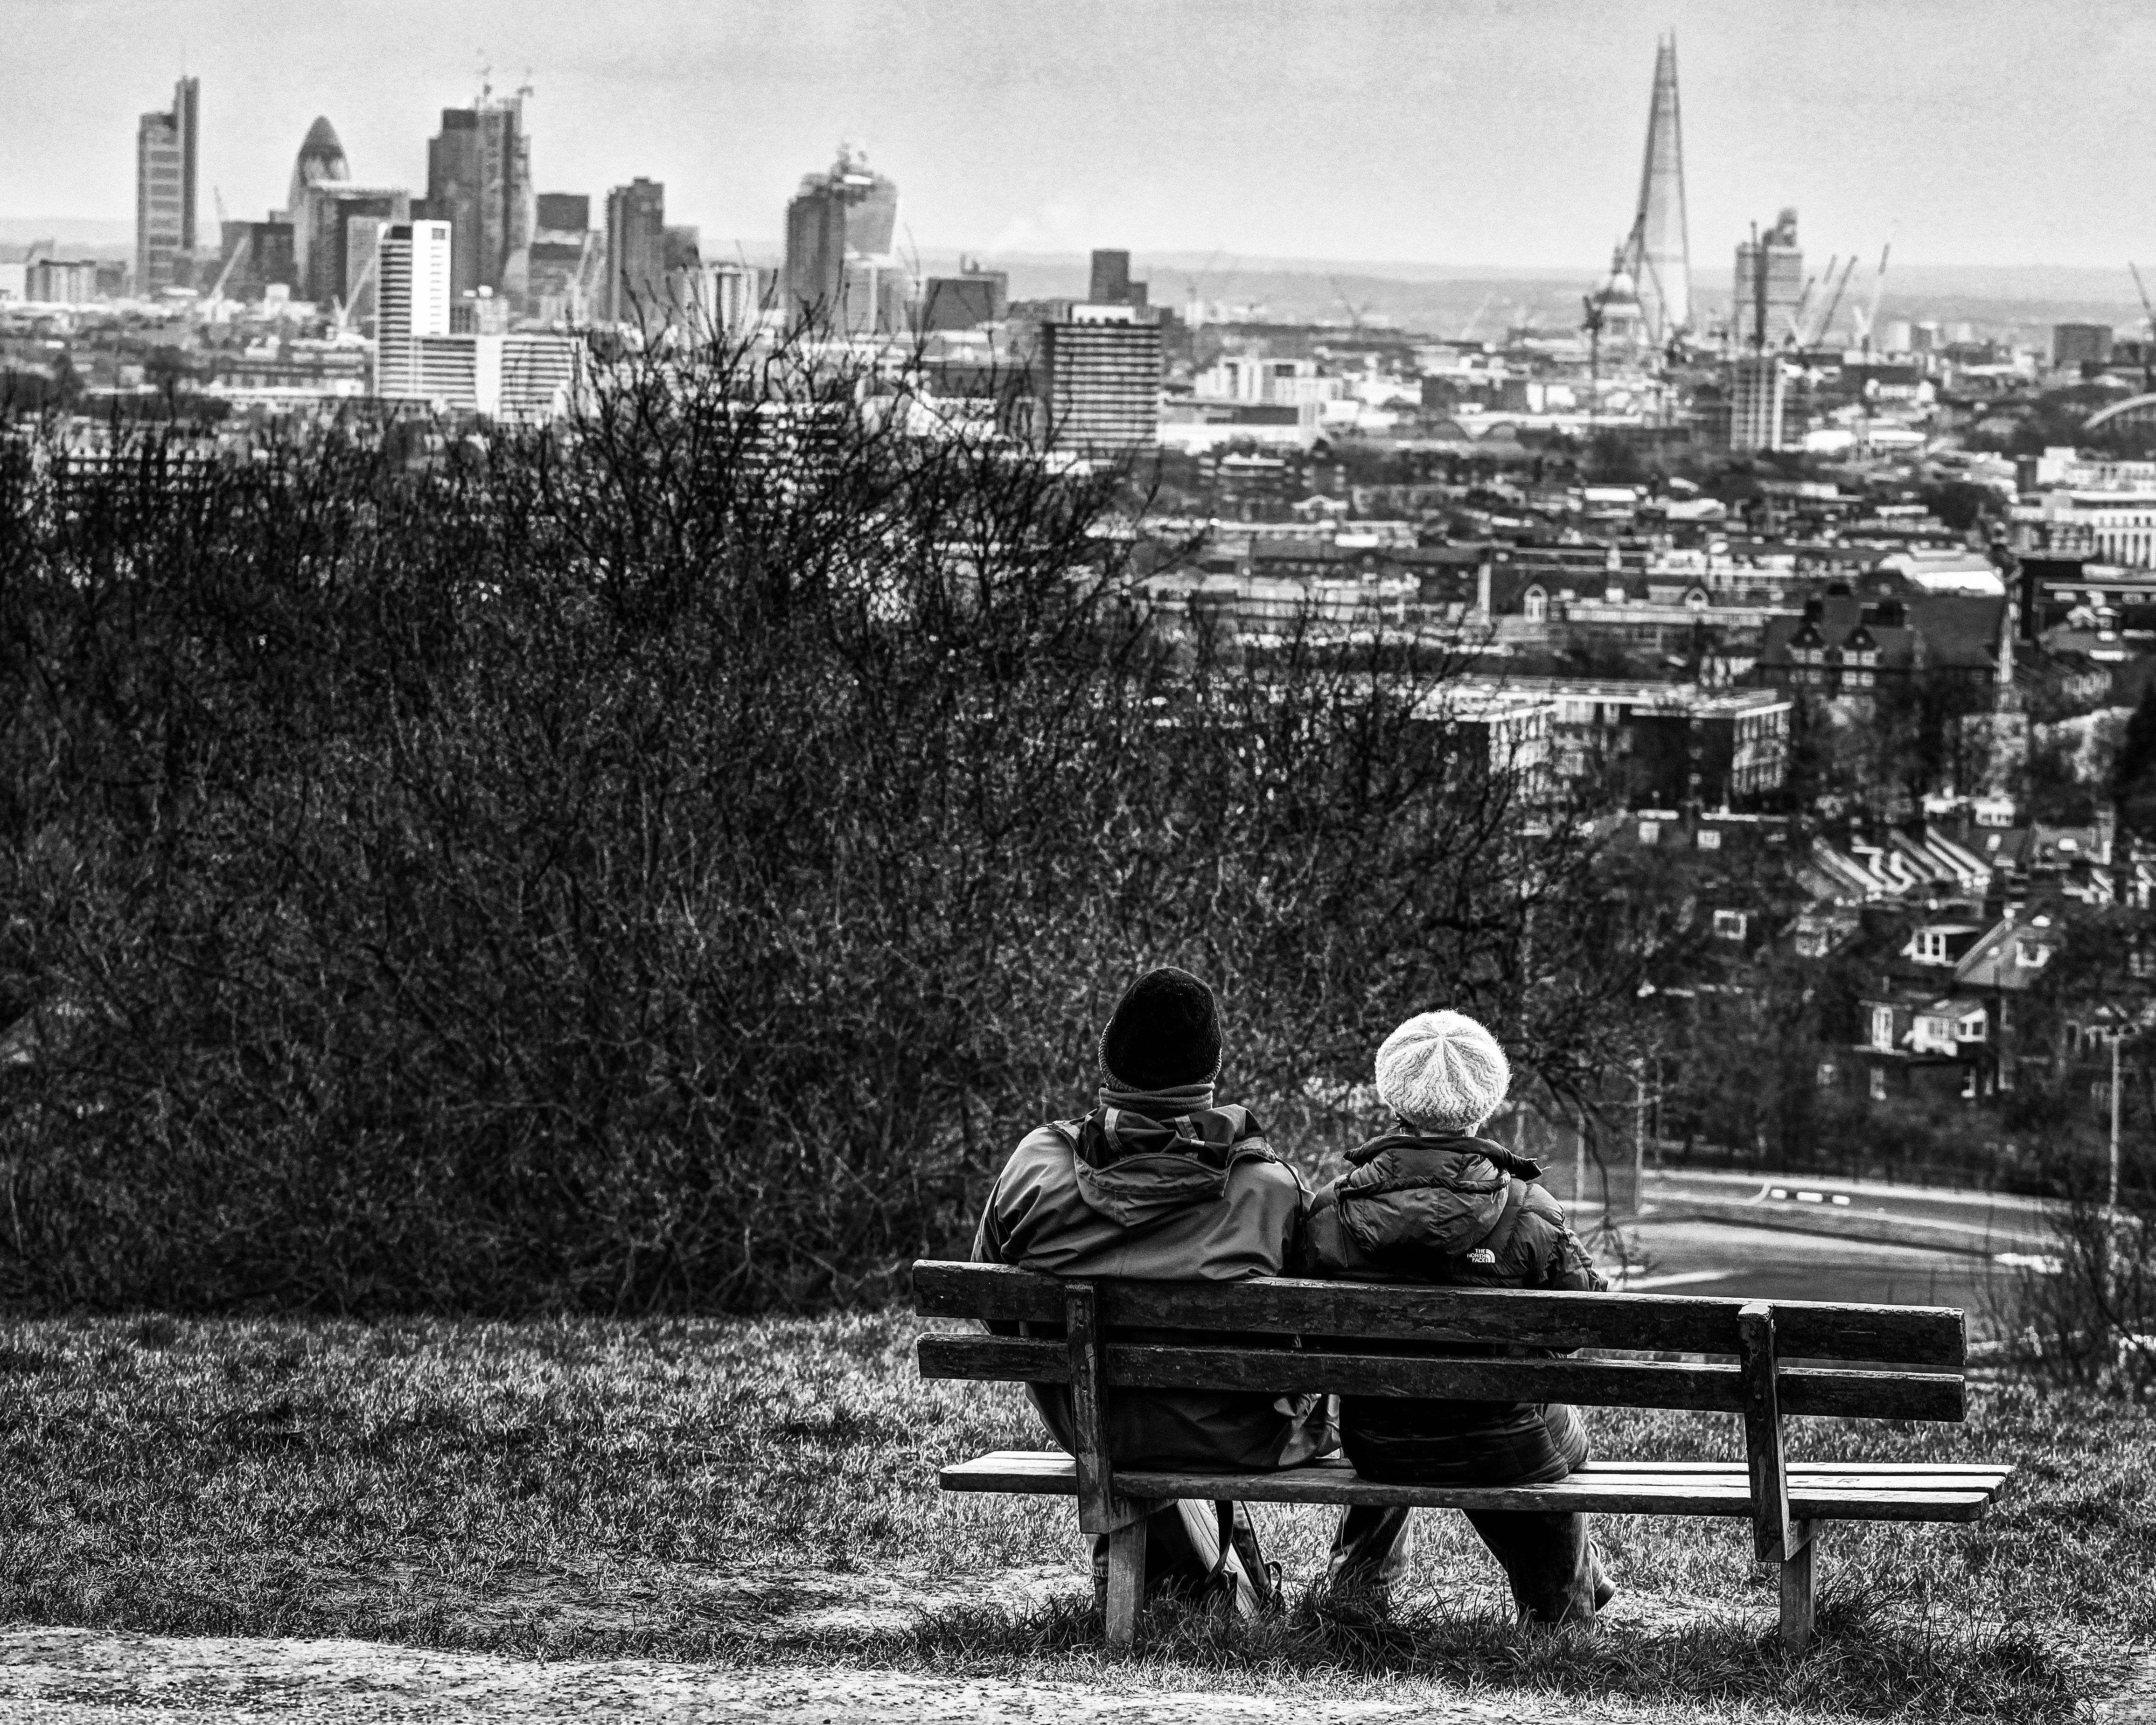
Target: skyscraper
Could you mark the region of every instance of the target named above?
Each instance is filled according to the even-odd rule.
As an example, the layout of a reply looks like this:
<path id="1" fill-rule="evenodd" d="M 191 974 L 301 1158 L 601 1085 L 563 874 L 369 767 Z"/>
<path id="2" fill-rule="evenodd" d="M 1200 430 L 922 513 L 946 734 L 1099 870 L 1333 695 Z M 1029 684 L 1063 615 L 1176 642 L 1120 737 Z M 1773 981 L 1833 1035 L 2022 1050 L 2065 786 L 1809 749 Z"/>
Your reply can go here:
<path id="1" fill-rule="evenodd" d="M 629 184 L 612 188 L 607 200 L 607 262 L 598 316 L 617 322 L 634 322 L 642 316 L 657 319 L 663 312 L 667 249 L 663 183 L 640 177 Z"/>
<path id="2" fill-rule="evenodd" d="M 1768 352 L 1748 353 L 1736 360 L 1732 369 L 1731 414 L 1729 446 L 1734 451 L 1779 450 L 1787 446 L 1788 377 L 1784 362 L 1778 354 Z"/>
<path id="3" fill-rule="evenodd" d="M 893 329 L 901 326 L 905 275 L 893 253 L 898 203 L 897 187 L 842 144 L 834 166 L 826 172 L 805 176 L 788 208 L 783 303 L 793 320 L 825 325 L 838 334 Z"/>
<path id="4" fill-rule="evenodd" d="M 484 287 L 521 296 L 524 291 L 534 217 L 528 136 L 523 123 L 523 91 L 500 98 L 484 90 L 471 108 L 443 110 L 440 133 L 429 142 L 427 205 L 429 217 L 450 223 L 453 232 L 454 288 L 459 295 Z"/>
<path id="5" fill-rule="evenodd" d="M 1090 290 L 1086 304 L 1130 305 L 1144 310 L 1149 304 L 1148 283 L 1143 280 L 1132 280 L 1130 275 L 1130 254 L 1127 251 L 1095 249 L 1091 255 Z"/>
<path id="6" fill-rule="evenodd" d="M 527 296 L 531 314 L 549 321 L 583 322 L 598 309 L 605 279 L 604 234 L 590 228 L 590 199 L 584 195 L 557 193 L 536 195 L 536 222 L 529 254 Z"/>
<path id="7" fill-rule="evenodd" d="M 1001 320 L 1009 300 L 1009 273 L 984 270 L 971 259 L 961 257 L 961 273 L 956 276 L 930 276 L 924 287 L 919 324 L 923 331 L 977 327 Z"/>
<path id="8" fill-rule="evenodd" d="M 183 76 L 176 85 L 172 110 L 145 112 L 139 121 L 137 144 L 137 220 L 136 282 L 137 293 L 149 296 L 186 280 L 191 272 L 191 254 L 195 245 L 199 80 Z"/>
<path id="9" fill-rule="evenodd" d="M 357 185 L 346 181 L 325 181 L 306 187 L 294 219 L 295 234 L 304 229 L 309 236 L 305 261 L 300 277 L 302 296 L 325 308 L 337 302 L 357 312 L 357 300 L 371 298 L 372 277 L 367 270 L 379 228 L 385 223 L 401 223 L 411 218 L 411 198 L 403 187 Z"/>
<path id="10" fill-rule="evenodd" d="M 310 277 L 313 208 L 308 194 L 317 185 L 346 182 L 351 178 L 349 165 L 336 131 L 326 116 L 318 116 L 306 134 L 295 162 L 283 218 L 293 226 L 293 250 L 297 283 L 304 294 Z"/>
<path id="11" fill-rule="evenodd" d="M 1095 249 L 1091 255 L 1089 302 L 1104 304 L 1127 303 L 1131 295 L 1130 254 L 1126 250 Z"/>
<path id="12" fill-rule="evenodd" d="M 1633 279 L 1646 333 L 1651 342 L 1661 347 L 1691 326 L 1688 240 L 1674 35 L 1659 43 L 1641 180 L 1634 223 L 1622 252 L 1622 270 Z"/>
<path id="13" fill-rule="evenodd" d="M 439 220 L 380 224 L 377 241 L 377 330 L 376 394 L 385 397 L 422 398 L 427 395 L 422 359 L 424 338 L 449 332 L 452 298 L 453 248 L 451 224 Z"/>
<path id="14" fill-rule="evenodd" d="M 296 294 L 298 285 L 294 254 L 294 230 L 290 222 L 274 217 L 265 222 L 228 221 L 223 224 L 220 275 L 238 253 L 245 253 L 226 281 L 225 293 L 233 299 L 258 298 L 270 285 L 281 285 Z"/>
<path id="15" fill-rule="evenodd" d="M 1796 210 L 1784 208 L 1772 228 L 1737 246 L 1732 284 L 1730 334 L 1733 344 L 1743 350 L 1774 350 L 1798 340 L 1796 317 L 1804 296 L 1803 254 L 1798 241 Z"/>

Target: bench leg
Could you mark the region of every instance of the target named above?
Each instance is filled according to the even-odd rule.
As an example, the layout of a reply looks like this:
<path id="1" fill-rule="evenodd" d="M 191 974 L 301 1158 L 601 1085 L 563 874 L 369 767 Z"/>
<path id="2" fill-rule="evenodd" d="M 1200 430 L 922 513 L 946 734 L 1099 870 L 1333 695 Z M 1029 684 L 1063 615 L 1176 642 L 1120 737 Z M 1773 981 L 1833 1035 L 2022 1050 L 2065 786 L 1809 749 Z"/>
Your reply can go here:
<path id="1" fill-rule="evenodd" d="M 1780 1564 L 1780 1629 L 1784 1645 L 1791 1652 L 1803 1652 L 1813 1638 L 1815 1601 L 1815 1556 L 1817 1542 L 1817 1526 L 1810 1521 L 1791 1521 L 1791 1550 Z"/>
<path id="2" fill-rule="evenodd" d="M 1141 1512 L 1108 1534 L 1108 1561 L 1106 1602 L 1106 1635 L 1110 1648 L 1127 1649 L 1134 1640 L 1137 1619 L 1143 1597 L 1146 1570 L 1147 1516 L 1142 1512 L 1151 1506 L 1138 1506 Z"/>

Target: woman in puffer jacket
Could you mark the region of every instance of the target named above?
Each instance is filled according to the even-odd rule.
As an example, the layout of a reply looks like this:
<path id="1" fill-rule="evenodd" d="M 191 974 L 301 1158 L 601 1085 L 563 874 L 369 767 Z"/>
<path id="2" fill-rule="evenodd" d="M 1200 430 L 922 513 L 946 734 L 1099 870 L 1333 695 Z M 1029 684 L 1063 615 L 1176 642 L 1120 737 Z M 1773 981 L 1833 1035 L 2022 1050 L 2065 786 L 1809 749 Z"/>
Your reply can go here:
<path id="1" fill-rule="evenodd" d="M 1347 1153 L 1349 1170 L 1318 1191 L 1308 1218 L 1307 1250 L 1312 1273 L 1350 1280 L 1471 1286 L 1599 1291 L 1606 1286 L 1554 1199 L 1537 1183 L 1543 1166 L 1476 1134 L 1506 1099 L 1510 1066 L 1497 1041 L 1476 1020 L 1449 1010 L 1417 1015 L 1393 1032 L 1376 1056 L 1378 1092 L 1396 1117 L 1396 1128 Z M 1589 1458 L 1588 1434 L 1569 1405 L 1343 1397 L 1341 1407 L 1342 1447 L 1361 1476 L 1385 1482 L 1493 1486 L 1562 1480 Z M 1523 1620 L 1589 1621 L 1615 1591 L 1603 1574 L 1586 1514 L 1469 1512 L 1470 1522 L 1505 1569 Z M 1405 1508 L 1354 1510 L 1335 1546 L 1330 1578 L 1334 1594 L 1383 1606 L 1409 1555 Z M 1507 1352 L 1462 1345 L 1461 1353 Z"/>

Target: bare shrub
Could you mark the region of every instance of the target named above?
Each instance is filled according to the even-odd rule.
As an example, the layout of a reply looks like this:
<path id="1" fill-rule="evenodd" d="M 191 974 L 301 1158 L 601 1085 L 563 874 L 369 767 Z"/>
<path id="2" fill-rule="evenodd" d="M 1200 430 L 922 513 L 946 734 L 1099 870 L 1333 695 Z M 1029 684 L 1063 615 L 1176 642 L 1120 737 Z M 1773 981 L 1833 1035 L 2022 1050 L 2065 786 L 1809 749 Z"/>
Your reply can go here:
<path id="1" fill-rule="evenodd" d="M 757 1307 L 874 1296 L 908 1257 L 960 1243 L 985 1178 L 1024 1129 L 1086 1106 L 1091 1027 L 1135 964 L 1177 960 L 1218 982 L 1234 1022 L 1229 1083 L 1291 1134 L 1340 1127 L 1333 1106 L 1398 1017 L 1443 1002 L 1489 1017 L 1544 1086 L 1585 1094 L 1620 1048 L 1640 965 L 1635 910 L 1595 881 L 1584 835 L 1558 813 L 1524 819 L 1513 777 L 1431 701 L 1450 671 L 1317 649 L 1304 631 L 1262 665 L 1132 603 L 1128 475 L 1063 471 L 985 427 L 946 419 L 918 378 L 809 352 L 707 345 L 603 359 L 594 411 L 543 432 L 400 424 L 256 441 L 244 461 L 181 470 L 177 433 L 145 429 L 116 470 L 69 479 L 51 434 L 9 449 L 0 556 L 0 1009 L 13 1019 L 0 1078 L 0 1293 L 18 1303 L 470 1310 Z"/>
<path id="2" fill-rule="evenodd" d="M 2020 1269 L 2002 1305 L 2009 1360 L 2020 1373 L 2041 1384 L 2100 1392 L 2143 1401 L 2156 1392 L 2156 1215 L 2112 1208 L 2090 1195 L 2078 1195 L 2050 1208 L 2052 1252 Z"/>

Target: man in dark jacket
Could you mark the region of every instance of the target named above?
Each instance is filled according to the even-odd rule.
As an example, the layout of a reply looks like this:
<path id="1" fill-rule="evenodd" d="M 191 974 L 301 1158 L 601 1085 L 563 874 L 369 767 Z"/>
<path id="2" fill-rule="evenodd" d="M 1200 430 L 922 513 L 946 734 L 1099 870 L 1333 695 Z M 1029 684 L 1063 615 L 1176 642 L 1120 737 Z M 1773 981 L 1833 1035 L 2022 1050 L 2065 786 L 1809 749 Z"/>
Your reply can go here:
<path id="1" fill-rule="evenodd" d="M 1458 1013 L 1439 1012 L 1411 1019 L 1389 1038 L 1376 1059 L 1378 1094 L 1397 1117 L 1399 1127 L 1348 1153 L 1350 1170 L 1319 1191 L 1308 1217 L 1307 1260 L 1317 1274 L 1359 1280 L 1475 1286 L 1599 1290 L 1605 1286 L 1555 1201 L 1537 1184 L 1542 1166 L 1474 1134 L 1503 1101 L 1511 1076 L 1503 1051 L 1483 1026 Z M 1561 1480 L 1588 1459 L 1587 1432 L 1568 1405 L 1345 1397 L 1341 1404 L 1342 1445 L 1362 1476 L 1389 1482 L 1496 1486 Z M 1543 1621 L 1590 1620 L 1611 1595 L 1583 1514 L 1470 1512 L 1470 1521 L 1505 1569 L 1523 1619 Z M 1336 1594 L 1383 1599 L 1404 1553 L 1407 1510 L 1363 1511 L 1335 1545 L 1331 1579 Z"/>
<path id="2" fill-rule="evenodd" d="M 1275 1157 L 1248 1110 L 1214 1100 L 1222 1051 L 1217 1004 L 1210 988 L 1185 971 L 1163 968 L 1138 978 L 1119 1000 L 1100 1042 L 1098 1104 L 1088 1115 L 1036 1128 L 1021 1142 L 996 1182 L 982 1215 L 973 1256 L 1063 1276 L 1224 1281 L 1283 1273 L 1298 1253 L 1307 1193 L 1296 1173 Z M 1326 1398 L 1206 1391 L 1119 1391 L 1107 1400 L 1108 1448 L 1118 1466 L 1240 1472 L 1298 1466 L 1334 1445 Z M 1165 1504 L 1147 1524 L 1147 1589 L 1232 1579 L 1238 1610 L 1251 1613 L 1269 1597 L 1269 1579 L 1250 1518 L 1238 1505 L 1228 1558 L 1219 1568 L 1219 1522 L 1211 1503 Z M 1034 1385 L 1028 1391 L 1059 1445 L 1075 1450 L 1069 1392 L 1064 1386 Z M 1095 1538 L 1096 1581 L 1106 1584 L 1106 1538 Z"/>

